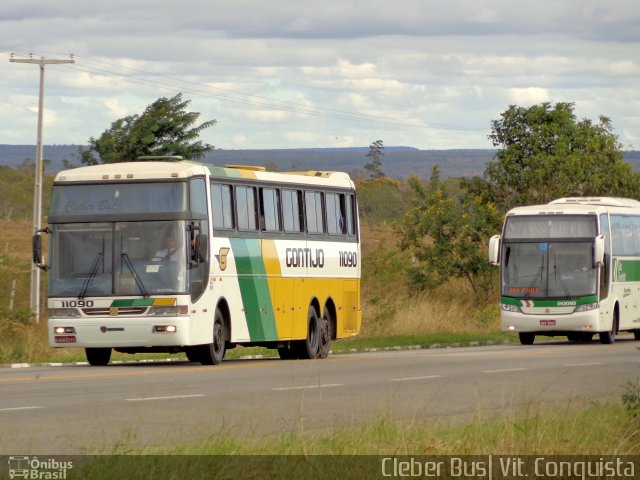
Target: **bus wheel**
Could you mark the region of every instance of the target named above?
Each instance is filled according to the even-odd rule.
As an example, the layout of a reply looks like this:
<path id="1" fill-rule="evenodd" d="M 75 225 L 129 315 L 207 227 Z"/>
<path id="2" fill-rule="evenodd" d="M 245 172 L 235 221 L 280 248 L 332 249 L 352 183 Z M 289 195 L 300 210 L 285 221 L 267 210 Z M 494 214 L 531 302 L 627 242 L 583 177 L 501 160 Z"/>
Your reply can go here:
<path id="1" fill-rule="evenodd" d="M 614 344 L 618 325 L 618 316 L 617 312 L 614 312 L 611 329 L 606 332 L 600 332 L 599 334 L 600 344 Z"/>
<path id="2" fill-rule="evenodd" d="M 310 305 L 308 311 L 308 331 L 306 340 L 299 345 L 298 358 L 305 359 L 313 359 L 318 357 L 320 342 L 320 323 L 321 323 L 314 305 Z"/>
<path id="3" fill-rule="evenodd" d="M 640 330 L 635 330 L 633 331 L 635 340 L 640 340 Z"/>
<path id="4" fill-rule="evenodd" d="M 85 348 L 86 357 L 89 364 L 93 366 L 105 366 L 109 363 L 111 355 L 112 349 L 110 348 Z"/>
<path id="5" fill-rule="evenodd" d="M 534 342 L 535 338 L 535 334 L 530 332 L 519 332 L 519 339 L 521 344 L 524 345 L 532 345 Z"/>
<path id="6" fill-rule="evenodd" d="M 226 341 L 224 331 L 224 319 L 222 313 L 219 309 L 216 309 L 214 320 L 213 333 L 213 340 L 211 344 L 203 345 L 200 354 L 200 362 L 204 365 L 216 365 L 221 363 L 226 353 Z"/>
<path id="7" fill-rule="evenodd" d="M 329 310 L 325 308 L 324 315 L 319 321 L 319 339 L 318 358 L 326 358 L 329 354 L 331 344 L 332 336 L 332 321 L 331 316 Z"/>

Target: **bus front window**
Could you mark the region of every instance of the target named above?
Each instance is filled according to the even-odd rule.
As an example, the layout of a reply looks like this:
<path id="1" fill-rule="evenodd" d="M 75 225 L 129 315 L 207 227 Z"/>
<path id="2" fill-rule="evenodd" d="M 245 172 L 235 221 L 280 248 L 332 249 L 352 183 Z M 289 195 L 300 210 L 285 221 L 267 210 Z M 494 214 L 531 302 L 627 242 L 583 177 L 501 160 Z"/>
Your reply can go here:
<path id="1" fill-rule="evenodd" d="M 170 293 L 184 293 L 188 291 L 187 249 L 186 226 L 185 221 L 150 221 L 146 222 L 81 223 L 52 225 L 51 264 L 49 287 L 49 296 L 67 296 L 144 295 Z"/>
<path id="2" fill-rule="evenodd" d="M 502 295 L 518 298 L 574 298 L 596 294 L 597 269 L 593 266 L 592 251 L 593 242 L 546 242 L 514 242 L 505 243 L 502 282 Z"/>

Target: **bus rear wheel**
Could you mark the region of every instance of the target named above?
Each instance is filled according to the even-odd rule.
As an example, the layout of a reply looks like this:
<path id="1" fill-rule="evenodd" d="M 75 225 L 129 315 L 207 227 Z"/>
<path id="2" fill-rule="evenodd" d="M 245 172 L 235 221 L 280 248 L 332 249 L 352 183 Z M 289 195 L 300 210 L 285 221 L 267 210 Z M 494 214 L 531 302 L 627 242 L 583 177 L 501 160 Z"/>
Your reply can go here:
<path id="1" fill-rule="evenodd" d="M 85 348 L 85 352 L 88 363 L 93 366 L 104 366 L 108 365 L 111 357 L 112 349 L 110 348 Z"/>
<path id="2" fill-rule="evenodd" d="M 521 344 L 524 345 L 532 345 L 534 342 L 535 338 L 535 334 L 530 332 L 519 332 L 519 339 Z"/>
<path id="3" fill-rule="evenodd" d="M 201 346 L 199 357 L 200 362 L 204 365 L 217 365 L 221 363 L 226 353 L 226 344 L 224 324 L 224 318 L 220 309 L 216 309 L 213 328 L 213 338 L 212 343 Z"/>
<path id="4" fill-rule="evenodd" d="M 319 327 L 319 337 L 318 358 L 327 358 L 329 354 L 333 334 L 332 319 L 329 311 L 325 306 L 324 315 L 320 320 Z"/>

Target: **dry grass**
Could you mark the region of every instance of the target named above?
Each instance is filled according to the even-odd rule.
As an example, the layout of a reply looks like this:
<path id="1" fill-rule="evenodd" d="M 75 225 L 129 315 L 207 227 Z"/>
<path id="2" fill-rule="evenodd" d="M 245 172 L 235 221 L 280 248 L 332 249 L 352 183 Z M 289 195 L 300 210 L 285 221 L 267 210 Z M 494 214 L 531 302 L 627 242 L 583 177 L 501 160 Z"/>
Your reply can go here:
<path id="1" fill-rule="evenodd" d="M 362 336 L 380 336 L 427 335 L 435 333 L 485 333 L 499 331 L 499 314 L 496 303 L 483 308 L 478 307 L 470 286 L 466 281 L 459 279 L 452 279 L 448 283 L 433 290 L 416 293 L 408 289 L 404 268 L 410 261 L 399 247 L 397 235 L 390 224 L 362 225 L 363 265 L 362 298 L 363 318 Z"/>

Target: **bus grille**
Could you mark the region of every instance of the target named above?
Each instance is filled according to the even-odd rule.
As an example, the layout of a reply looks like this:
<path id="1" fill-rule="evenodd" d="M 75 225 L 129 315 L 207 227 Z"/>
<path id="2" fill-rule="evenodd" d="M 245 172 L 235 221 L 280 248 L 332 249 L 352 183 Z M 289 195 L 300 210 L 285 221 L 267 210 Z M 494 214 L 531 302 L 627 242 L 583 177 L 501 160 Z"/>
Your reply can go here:
<path id="1" fill-rule="evenodd" d="M 146 313 L 148 307 L 113 307 L 99 308 L 82 308 L 83 313 L 88 316 L 114 316 L 137 315 L 142 315 Z"/>

